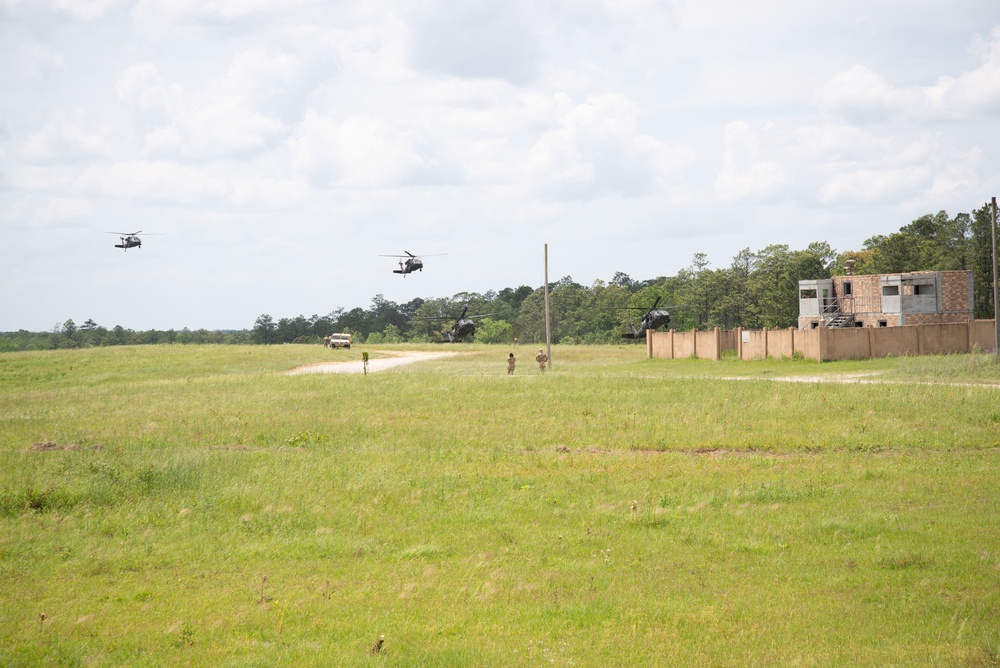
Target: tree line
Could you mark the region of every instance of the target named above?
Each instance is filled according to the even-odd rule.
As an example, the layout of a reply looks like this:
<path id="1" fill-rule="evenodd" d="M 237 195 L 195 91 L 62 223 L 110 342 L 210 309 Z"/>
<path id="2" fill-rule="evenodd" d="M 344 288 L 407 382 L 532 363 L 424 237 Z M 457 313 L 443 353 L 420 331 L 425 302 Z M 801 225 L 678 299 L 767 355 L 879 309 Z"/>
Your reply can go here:
<path id="1" fill-rule="evenodd" d="M 975 318 L 993 318 L 992 283 L 991 209 L 988 204 L 974 211 L 950 217 L 945 211 L 924 215 L 889 235 L 876 235 L 866 240 L 861 249 L 837 253 L 825 242 L 813 242 L 804 249 L 792 250 L 786 245 L 771 245 L 757 251 L 741 250 L 726 267 L 713 268 L 706 253 L 696 253 L 690 265 L 672 275 L 637 281 L 622 271 L 585 287 L 567 276 L 548 286 L 553 342 L 593 344 L 623 342 L 622 335 L 655 303 L 671 312 L 671 327 L 678 330 L 722 328 L 784 328 L 798 324 L 798 281 L 845 274 L 848 261 L 853 261 L 853 274 L 900 273 L 927 270 L 972 270 Z M 327 314 L 278 318 L 262 313 L 250 329 L 219 331 L 135 331 L 116 326 L 108 330 L 89 319 L 79 328 L 71 319 L 47 333 L 16 332 L 0 334 L 0 351 L 162 343 L 208 343 L 243 344 L 317 343 L 333 332 L 352 332 L 355 343 L 439 342 L 463 310 L 478 317 L 474 341 L 489 343 L 537 343 L 545 340 L 544 287 L 522 286 L 483 293 L 463 292 L 444 298 L 417 298 L 400 305 L 376 294 L 369 308 L 337 309 Z"/>

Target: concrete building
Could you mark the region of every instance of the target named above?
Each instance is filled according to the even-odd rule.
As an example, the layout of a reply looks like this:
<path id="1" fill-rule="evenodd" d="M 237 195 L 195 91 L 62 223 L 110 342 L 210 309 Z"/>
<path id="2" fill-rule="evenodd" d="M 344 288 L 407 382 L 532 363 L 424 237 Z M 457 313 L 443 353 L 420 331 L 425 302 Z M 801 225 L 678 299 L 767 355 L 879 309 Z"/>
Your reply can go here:
<path id="1" fill-rule="evenodd" d="M 972 271 L 927 271 L 895 274 L 838 276 L 828 279 L 806 280 L 799 282 L 799 329 L 826 327 L 893 327 L 907 325 L 940 324 L 969 322 L 974 319 Z"/>

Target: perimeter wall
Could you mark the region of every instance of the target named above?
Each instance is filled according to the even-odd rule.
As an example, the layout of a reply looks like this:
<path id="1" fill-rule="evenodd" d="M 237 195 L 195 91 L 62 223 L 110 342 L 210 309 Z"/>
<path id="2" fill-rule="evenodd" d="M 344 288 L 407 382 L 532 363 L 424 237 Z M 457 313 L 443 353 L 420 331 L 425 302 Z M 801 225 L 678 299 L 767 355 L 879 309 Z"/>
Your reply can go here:
<path id="1" fill-rule="evenodd" d="M 721 330 L 677 332 L 647 332 L 647 353 L 650 358 L 671 359 L 694 358 L 720 360 L 724 351 L 735 350 L 739 358 L 745 360 L 788 357 L 798 354 L 807 359 L 827 361 L 909 355 L 964 353 L 980 350 L 996 350 L 994 320 L 976 320 L 962 323 L 910 325 L 898 327 L 828 328 L 806 329 Z"/>

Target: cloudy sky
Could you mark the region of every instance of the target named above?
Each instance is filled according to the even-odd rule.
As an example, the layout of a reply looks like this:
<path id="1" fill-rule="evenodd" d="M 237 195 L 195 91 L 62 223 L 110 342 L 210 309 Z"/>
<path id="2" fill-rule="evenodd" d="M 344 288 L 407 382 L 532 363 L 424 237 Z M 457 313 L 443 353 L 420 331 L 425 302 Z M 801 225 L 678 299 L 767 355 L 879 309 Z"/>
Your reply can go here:
<path id="1" fill-rule="evenodd" d="M 891 233 L 924 213 L 972 211 L 1000 192 L 1000 4 L 995 0 L 759 0 L 460 0 L 0 0 L 0 330 L 49 330 L 68 319 L 136 329 L 249 328 L 262 312 L 279 319 L 369 305 L 377 293 L 395 302 L 543 283 L 543 244 L 549 244 L 549 278 L 571 277 L 586 286 L 622 271 L 637 279 L 676 274 L 702 251 L 716 267 L 728 266 L 740 249 L 827 241 L 838 251 L 858 249 L 870 235 Z M 390 273 L 403 250 L 430 256 L 425 271 L 405 277 Z M 120 251 L 116 232 L 151 232 L 140 250 Z"/>

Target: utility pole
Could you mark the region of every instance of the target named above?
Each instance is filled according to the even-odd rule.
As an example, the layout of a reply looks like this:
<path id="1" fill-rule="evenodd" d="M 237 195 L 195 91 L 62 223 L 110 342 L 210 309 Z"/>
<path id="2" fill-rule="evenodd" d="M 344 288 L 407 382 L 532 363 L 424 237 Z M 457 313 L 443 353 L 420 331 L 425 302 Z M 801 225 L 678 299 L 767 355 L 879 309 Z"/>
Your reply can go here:
<path id="1" fill-rule="evenodd" d="M 546 354 L 549 360 L 549 364 L 550 370 L 552 365 L 551 344 L 550 314 L 549 305 L 549 294 L 548 287 L 549 283 L 548 274 L 548 246 L 546 242 L 544 246 L 544 280 L 545 278 L 544 291 L 545 321 L 546 335 Z"/>
<path id="2" fill-rule="evenodd" d="M 998 285 L 997 238 L 997 200 L 994 196 L 991 203 L 992 215 L 992 257 L 993 287 L 994 316 L 995 352 L 995 362 L 1000 364 L 1000 301 Z"/>

